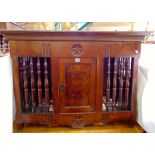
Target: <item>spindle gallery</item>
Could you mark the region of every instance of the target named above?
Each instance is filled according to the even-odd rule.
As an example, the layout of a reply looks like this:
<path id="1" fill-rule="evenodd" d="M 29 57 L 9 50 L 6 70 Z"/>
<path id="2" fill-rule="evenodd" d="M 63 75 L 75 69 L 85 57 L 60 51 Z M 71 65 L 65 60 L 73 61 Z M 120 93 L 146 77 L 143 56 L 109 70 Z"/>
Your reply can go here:
<path id="1" fill-rule="evenodd" d="M 108 60 L 107 62 L 108 63 L 104 65 L 107 66 L 107 72 L 105 69 L 103 72 L 107 73 L 107 77 L 106 75 L 107 80 L 106 83 L 106 87 L 104 87 L 104 91 L 106 92 L 106 96 L 103 96 L 103 104 L 105 104 L 104 106 L 106 109 L 106 111 L 123 111 L 130 110 L 131 105 L 128 104 L 132 102 L 129 101 L 129 96 L 131 97 L 132 79 L 131 72 L 131 70 L 133 74 L 133 65 L 131 65 L 131 63 L 133 64 L 134 59 L 131 57 L 119 57 L 115 58 L 104 58 Z M 104 99 L 104 98 L 106 98 L 105 102 Z M 113 70 L 113 72 L 110 71 Z M 106 60 L 105 61 L 106 63 Z"/>
<path id="2" fill-rule="evenodd" d="M 44 113 L 49 112 L 50 101 L 49 84 L 50 83 L 49 80 L 50 78 L 48 74 L 49 59 L 45 57 L 45 58 L 25 57 L 20 57 L 18 58 L 20 70 L 19 76 L 20 80 L 20 87 L 22 98 L 22 106 L 23 112 L 32 113 Z"/>
<path id="3" fill-rule="evenodd" d="M 10 45 L 10 52 L 13 66 L 14 86 L 16 106 L 16 116 L 15 121 L 17 128 L 21 128 L 24 123 L 31 123 L 46 124 L 50 127 L 55 126 L 69 126 L 75 128 L 82 128 L 88 125 L 92 125 L 98 123 L 105 123 L 121 121 L 126 121 L 133 126 L 136 118 L 136 93 L 138 60 L 141 52 L 141 43 L 145 36 L 149 35 L 149 32 L 61 32 L 39 31 L 0 31 L 1 36 L 0 46 L 1 52 L 5 53 Z"/>

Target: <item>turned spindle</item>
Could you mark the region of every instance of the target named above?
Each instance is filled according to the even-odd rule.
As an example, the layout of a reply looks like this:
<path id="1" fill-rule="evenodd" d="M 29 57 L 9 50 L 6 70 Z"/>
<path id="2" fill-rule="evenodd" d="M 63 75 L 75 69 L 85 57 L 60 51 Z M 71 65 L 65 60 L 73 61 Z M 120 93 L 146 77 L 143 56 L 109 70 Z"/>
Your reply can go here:
<path id="1" fill-rule="evenodd" d="M 45 94 L 46 108 L 46 112 L 50 111 L 49 110 L 50 103 L 49 102 L 49 87 L 48 74 L 48 69 L 47 58 L 45 58 L 44 61 L 44 68 L 45 82 L 44 80 L 45 84 Z"/>
<path id="2" fill-rule="evenodd" d="M 115 58 L 114 61 L 114 65 L 113 78 L 113 82 L 112 95 L 112 109 L 113 111 L 115 106 L 116 108 L 116 96 L 117 82 L 117 58 Z"/>
<path id="3" fill-rule="evenodd" d="M 122 106 L 122 102 L 123 88 L 123 61 L 121 57 L 120 62 L 120 73 L 119 82 L 119 86 L 118 91 L 119 89 L 118 100 L 118 109 L 121 110 Z"/>
<path id="4" fill-rule="evenodd" d="M 28 75 L 27 70 L 26 60 L 27 59 L 23 58 L 23 76 L 24 86 L 24 90 L 25 104 L 25 108 L 26 112 L 29 112 L 30 105 L 29 104 L 29 98 L 28 85 L 28 77 L 27 73 Z"/>
<path id="5" fill-rule="evenodd" d="M 31 81 L 31 92 L 32 106 L 32 111 L 35 112 L 36 105 L 36 101 L 35 96 L 36 98 L 35 90 L 35 86 L 34 73 L 33 62 L 33 58 L 31 58 L 30 61 L 30 67 Z"/>
<path id="6" fill-rule="evenodd" d="M 130 66 L 130 58 L 127 58 L 126 61 L 126 74 L 125 87 L 125 110 L 127 110 L 128 106 L 128 101 L 129 103 L 128 99 L 129 101 L 129 93 L 130 79 L 130 71 L 131 73 Z"/>
<path id="7" fill-rule="evenodd" d="M 106 90 L 106 111 L 109 111 L 110 99 L 110 58 L 108 58 L 108 64 L 107 77 Z"/>
<path id="8" fill-rule="evenodd" d="M 123 58 L 123 77 L 125 77 L 126 71 L 126 58 Z"/>
<path id="9" fill-rule="evenodd" d="M 38 79 L 37 83 L 38 89 L 38 112 L 41 112 L 42 110 L 42 88 L 41 75 L 41 69 L 40 60 L 41 59 L 37 58 L 37 73 Z"/>

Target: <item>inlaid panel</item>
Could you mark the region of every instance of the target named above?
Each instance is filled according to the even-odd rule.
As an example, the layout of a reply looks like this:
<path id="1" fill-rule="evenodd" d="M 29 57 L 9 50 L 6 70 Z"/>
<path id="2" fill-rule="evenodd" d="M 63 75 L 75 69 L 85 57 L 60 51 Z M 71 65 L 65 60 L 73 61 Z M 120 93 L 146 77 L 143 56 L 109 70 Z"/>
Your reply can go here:
<path id="1" fill-rule="evenodd" d="M 88 106 L 90 102 L 90 64 L 68 64 L 70 65 L 65 65 L 65 76 L 66 92 L 65 90 L 66 96 L 66 106 Z"/>

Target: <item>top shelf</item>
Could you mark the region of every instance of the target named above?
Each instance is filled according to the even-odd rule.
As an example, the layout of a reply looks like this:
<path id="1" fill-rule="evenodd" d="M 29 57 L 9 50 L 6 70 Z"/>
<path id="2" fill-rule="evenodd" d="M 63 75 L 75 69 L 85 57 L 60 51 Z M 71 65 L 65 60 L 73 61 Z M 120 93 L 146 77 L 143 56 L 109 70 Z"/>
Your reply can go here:
<path id="1" fill-rule="evenodd" d="M 143 31 L 126 31 L 128 32 L 122 31 L 113 32 L 109 31 L 79 31 L 81 32 L 75 31 L 41 31 L 17 30 L 9 31 L 5 30 L 1 30 L 0 33 L 2 35 L 6 35 L 6 37 L 10 40 L 34 40 L 55 41 L 96 41 L 143 41 L 144 39 L 144 37 L 148 36 L 152 33 L 154 33 L 151 31 L 147 32 Z"/>

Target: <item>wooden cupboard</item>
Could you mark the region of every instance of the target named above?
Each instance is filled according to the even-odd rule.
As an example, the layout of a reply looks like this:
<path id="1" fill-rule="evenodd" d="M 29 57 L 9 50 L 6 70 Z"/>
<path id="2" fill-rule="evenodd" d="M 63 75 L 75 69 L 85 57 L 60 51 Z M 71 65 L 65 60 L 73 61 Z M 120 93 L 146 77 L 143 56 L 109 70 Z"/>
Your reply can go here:
<path id="1" fill-rule="evenodd" d="M 12 60 L 14 81 L 14 88 L 16 104 L 16 119 L 15 121 L 18 128 L 22 127 L 23 123 L 42 123 L 51 126 L 59 125 L 68 126 L 75 128 L 81 128 L 87 125 L 91 125 L 97 123 L 104 122 L 104 123 L 123 120 L 128 121 L 133 124 L 136 118 L 136 96 L 137 74 L 138 60 L 140 55 L 141 43 L 148 32 L 61 32 L 39 31 L 2 31 L 1 34 L 5 35 L 9 41 Z"/>

